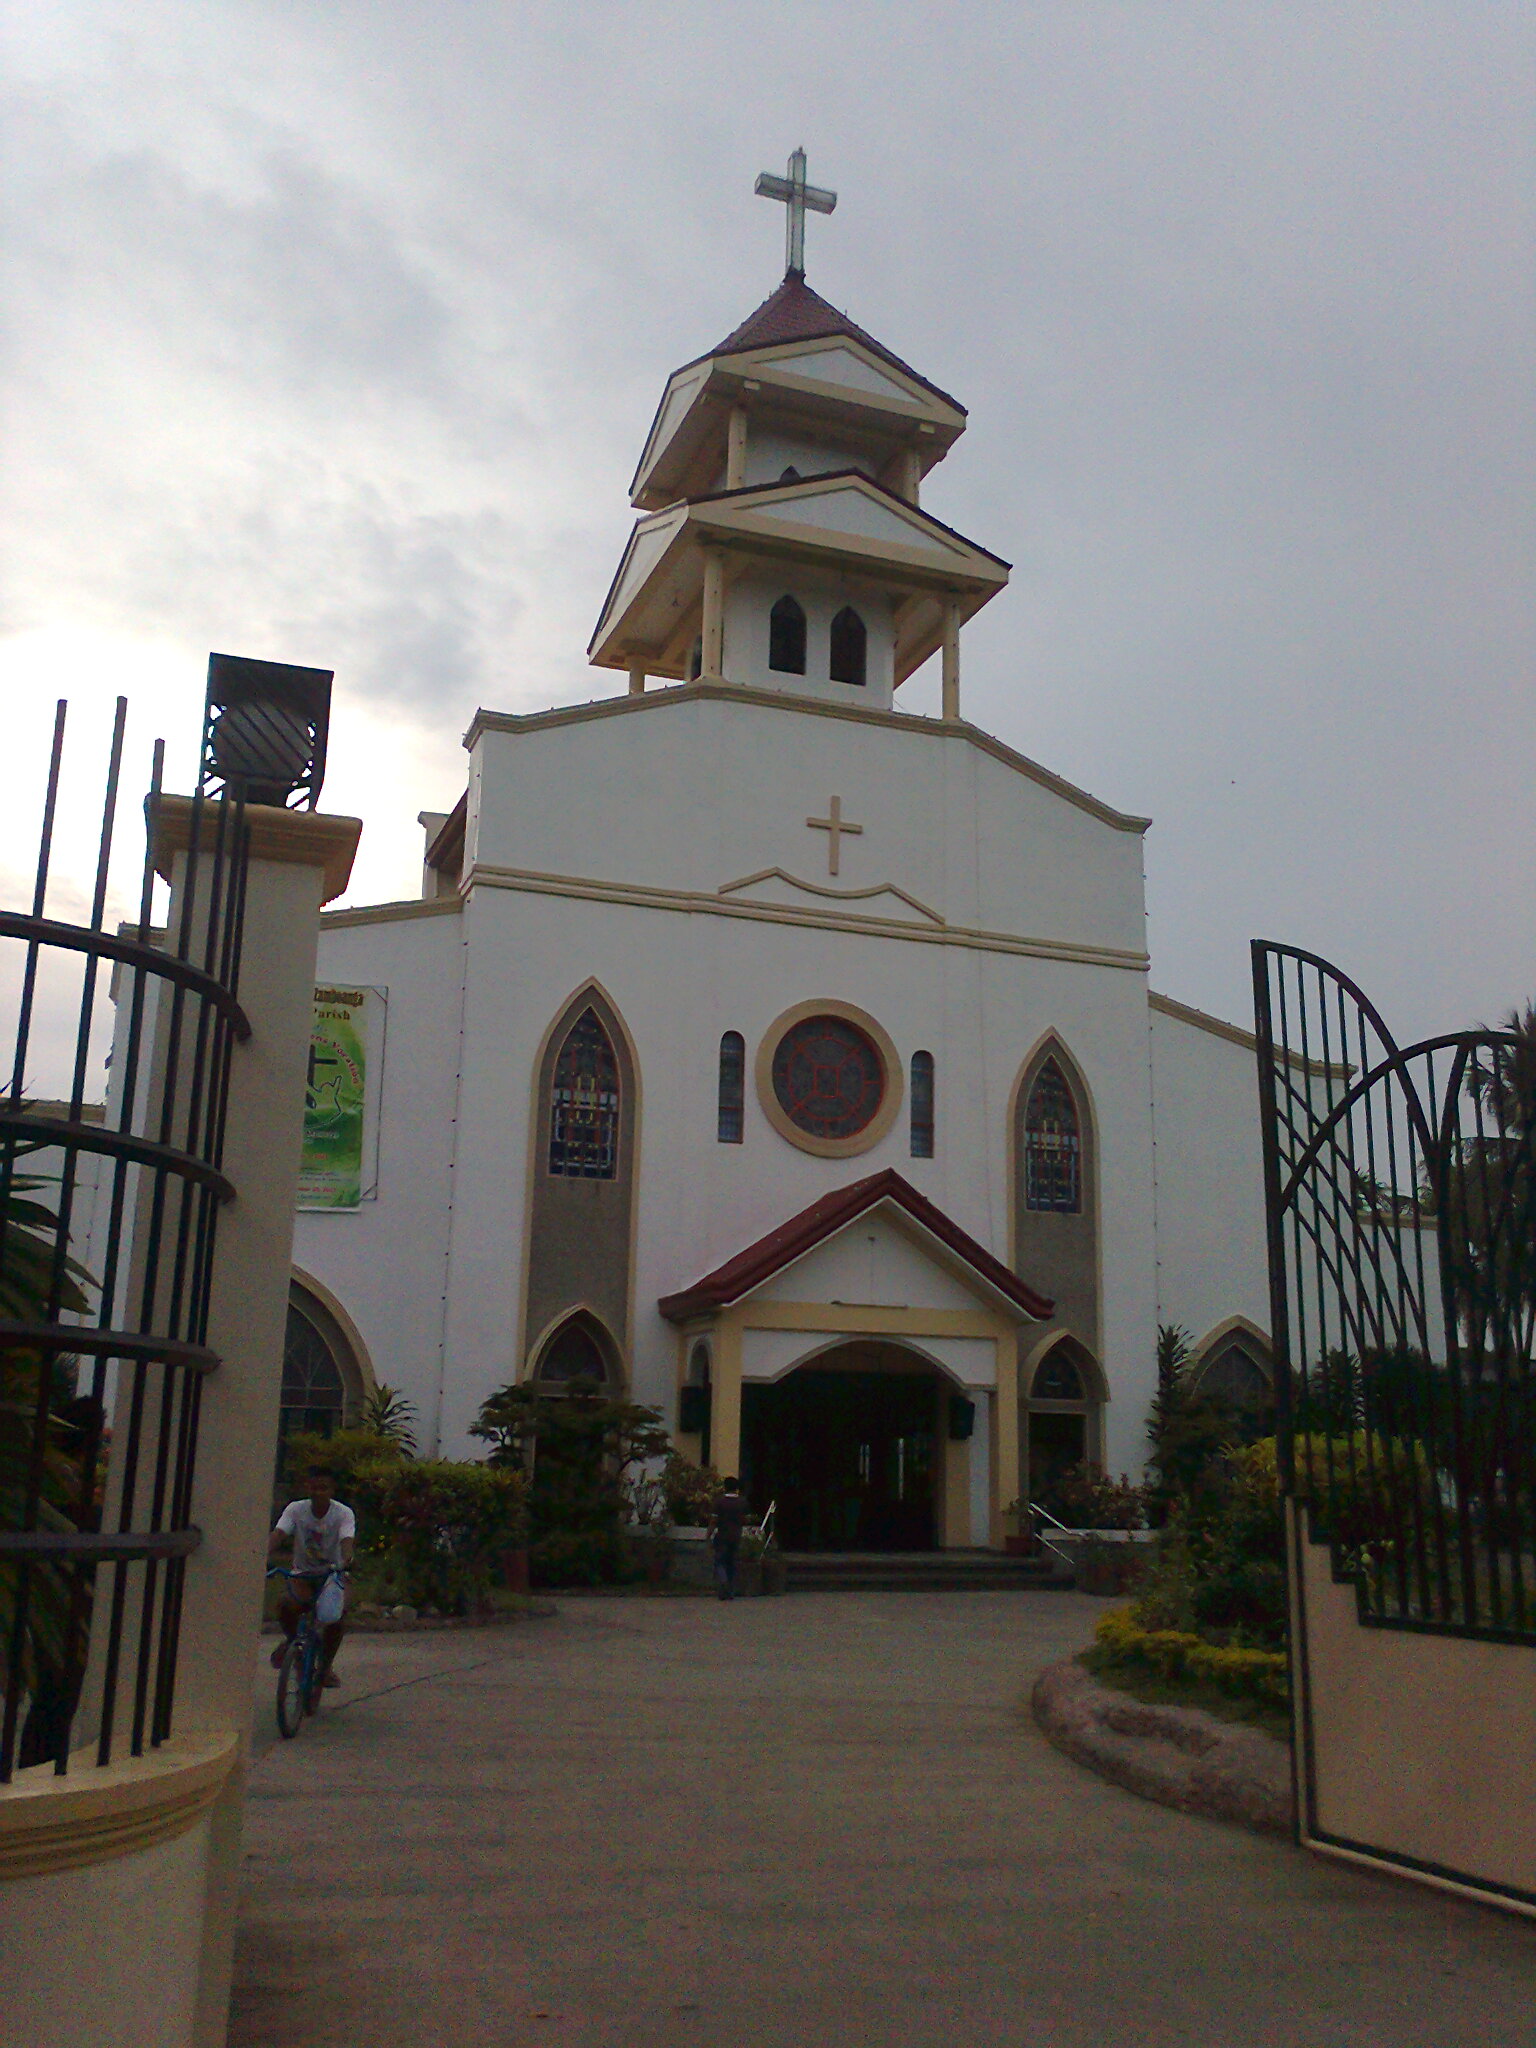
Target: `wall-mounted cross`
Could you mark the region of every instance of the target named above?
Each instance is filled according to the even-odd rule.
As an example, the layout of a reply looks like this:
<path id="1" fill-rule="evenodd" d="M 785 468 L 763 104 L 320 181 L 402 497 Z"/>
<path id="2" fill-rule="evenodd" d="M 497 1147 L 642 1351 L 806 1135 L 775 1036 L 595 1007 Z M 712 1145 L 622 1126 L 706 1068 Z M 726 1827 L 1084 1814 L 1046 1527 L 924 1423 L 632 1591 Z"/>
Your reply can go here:
<path id="1" fill-rule="evenodd" d="M 828 831 L 829 876 L 837 876 L 840 870 L 840 837 L 845 834 L 859 836 L 864 830 L 862 825 L 848 822 L 842 818 L 840 797 L 834 796 L 830 801 L 828 818 L 808 818 L 805 822 L 808 827 Z"/>
<path id="2" fill-rule="evenodd" d="M 804 228 L 807 209 L 828 215 L 835 209 L 837 194 L 830 190 L 809 185 L 806 179 L 806 154 L 802 146 L 789 157 L 786 177 L 765 173 L 759 174 L 754 185 L 754 194 L 771 198 L 786 204 L 786 273 L 800 278 L 804 272 Z"/>

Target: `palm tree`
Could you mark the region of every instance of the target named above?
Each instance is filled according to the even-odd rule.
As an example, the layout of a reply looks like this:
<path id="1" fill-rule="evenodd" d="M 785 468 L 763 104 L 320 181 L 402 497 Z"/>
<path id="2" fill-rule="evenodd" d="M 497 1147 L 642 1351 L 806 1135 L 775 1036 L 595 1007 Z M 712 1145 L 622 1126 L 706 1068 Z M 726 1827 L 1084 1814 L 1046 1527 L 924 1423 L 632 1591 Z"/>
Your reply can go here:
<path id="1" fill-rule="evenodd" d="M 397 1390 L 381 1382 L 364 1400 L 360 1418 L 360 1428 L 386 1439 L 406 1458 L 415 1458 L 418 1446 L 416 1431 L 417 1412 L 415 1404 Z"/>

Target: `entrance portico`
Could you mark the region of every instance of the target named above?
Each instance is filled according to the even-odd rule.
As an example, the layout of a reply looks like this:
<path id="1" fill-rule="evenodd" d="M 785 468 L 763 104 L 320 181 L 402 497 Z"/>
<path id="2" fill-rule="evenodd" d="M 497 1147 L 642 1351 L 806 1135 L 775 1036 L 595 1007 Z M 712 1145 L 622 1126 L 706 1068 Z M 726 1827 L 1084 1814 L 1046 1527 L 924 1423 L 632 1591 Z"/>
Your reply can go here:
<path id="1" fill-rule="evenodd" d="M 708 1386 L 709 1462 L 724 1472 L 752 1463 L 754 1490 L 786 1483 L 796 1539 L 810 1547 L 1002 1547 L 1004 1509 L 1018 1495 L 1017 1372 L 1020 1330 L 1048 1318 L 1052 1306 L 890 1169 L 824 1197 L 659 1307 L 679 1329 L 678 1385 Z M 684 1447 L 700 1454 L 703 1430 L 681 1434 Z"/>

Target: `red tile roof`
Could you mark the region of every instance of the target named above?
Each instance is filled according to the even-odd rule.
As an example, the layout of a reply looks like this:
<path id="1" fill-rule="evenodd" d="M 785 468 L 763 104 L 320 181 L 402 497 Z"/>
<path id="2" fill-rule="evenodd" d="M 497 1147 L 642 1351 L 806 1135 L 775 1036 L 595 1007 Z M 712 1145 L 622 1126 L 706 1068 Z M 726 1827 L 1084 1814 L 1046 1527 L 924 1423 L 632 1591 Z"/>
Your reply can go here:
<path id="1" fill-rule="evenodd" d="M 839 336 L 855 339 L 891 366 L 912 379 L 963 414 L 966 410 L 950 395 L 924 377 L 810 288 L 799 275 L 793 273 L 738 327 L 701 360 L 789 342 Z"/>
<path id="2" fill-rule="evenodd" d="M 1051 1315 L 1055 1304 L 1025 1283 L 894 1170 L 888 1168 L 821 1198 L 686 1289 L 660 1299 L 658 1306 L 666 1318 L 679 1322 L 737 1301 L 878 1203 L 891 1200 L 1032 1319 L 1043 1320 Z"/>

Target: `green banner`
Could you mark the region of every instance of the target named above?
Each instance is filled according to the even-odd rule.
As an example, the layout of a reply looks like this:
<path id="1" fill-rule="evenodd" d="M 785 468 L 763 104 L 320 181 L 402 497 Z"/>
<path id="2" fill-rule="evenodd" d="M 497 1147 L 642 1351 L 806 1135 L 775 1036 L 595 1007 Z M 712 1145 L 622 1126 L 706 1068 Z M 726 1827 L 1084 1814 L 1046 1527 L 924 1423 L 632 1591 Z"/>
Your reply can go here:
<path id="1" fill-rule="evenodd" d="M 315 996 L 298 1198 L 300 1208 L 351 1209 L 361 1202 L 366 1095 L 366 1062 L 364 1025 L 367 991 L 318 986 Z"/>

